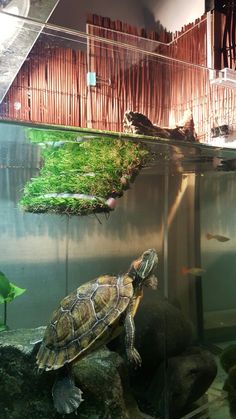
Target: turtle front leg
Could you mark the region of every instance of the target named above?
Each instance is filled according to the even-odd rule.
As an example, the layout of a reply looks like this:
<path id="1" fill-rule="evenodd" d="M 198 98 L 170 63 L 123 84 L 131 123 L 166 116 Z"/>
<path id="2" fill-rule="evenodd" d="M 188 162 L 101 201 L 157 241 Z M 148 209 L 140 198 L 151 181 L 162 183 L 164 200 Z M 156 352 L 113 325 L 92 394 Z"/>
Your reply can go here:
<path id="1" fill-rule="evenodd" d="M 136 303 L 130 303 L 125 319 L 124 325 L 125 329 L 125 342 L 126 354 L 129 362 L 134 364 L 139 367 L 141 366 L 141 361 L 142 363 L 141 357 L 139 353 L 134 346 L 135 336 L 135 327 L 133 315 L 133 311 L 134 305 Z"/>

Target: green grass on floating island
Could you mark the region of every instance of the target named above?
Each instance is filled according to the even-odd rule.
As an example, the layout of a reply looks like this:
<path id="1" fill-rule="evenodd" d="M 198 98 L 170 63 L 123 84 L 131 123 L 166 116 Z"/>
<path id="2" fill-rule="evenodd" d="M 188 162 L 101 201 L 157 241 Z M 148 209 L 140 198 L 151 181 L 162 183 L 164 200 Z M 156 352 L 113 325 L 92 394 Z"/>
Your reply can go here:
<path id="1" fill-rule="evenodd" d="M 42 145 L 42 157 L 44 164 L 40 171 L 39 176 L 30 180 L 26 185 L 20 203 L 24 210 L 38 213 L 46 212 L 73 215 L 80 215 L 103 211 L 107 212 L 112 209 L 109 204 L 108 198 L 114 198 L 123 194 L 123 190 L 128 188 L 130 183 L 147 156 L 148 152 L 142 144 L 124 140 L 75 132 L 34 129 L 30 128 L 27 132 L 28 138 L 33 142 Z"/>

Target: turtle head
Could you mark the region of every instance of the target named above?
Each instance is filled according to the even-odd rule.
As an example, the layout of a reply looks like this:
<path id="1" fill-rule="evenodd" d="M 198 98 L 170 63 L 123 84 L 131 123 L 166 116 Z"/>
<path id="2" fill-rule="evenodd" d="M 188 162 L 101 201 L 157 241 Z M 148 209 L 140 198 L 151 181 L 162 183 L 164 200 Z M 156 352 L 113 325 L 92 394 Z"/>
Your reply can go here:
<path id="1" fill-rule="evenodd" d="M 137 259 L 132 262 L 128 275 L 132 277 L 137 285 L 141 284 L 145 284 L 145 283 L 153 274 L 158 262 L 158 258 L 157 253 L 155 249 L 149 249 L 145 251 L 144 251 L 142 255 Z M 153 282 L 151 280 L 150 284 Z"/>

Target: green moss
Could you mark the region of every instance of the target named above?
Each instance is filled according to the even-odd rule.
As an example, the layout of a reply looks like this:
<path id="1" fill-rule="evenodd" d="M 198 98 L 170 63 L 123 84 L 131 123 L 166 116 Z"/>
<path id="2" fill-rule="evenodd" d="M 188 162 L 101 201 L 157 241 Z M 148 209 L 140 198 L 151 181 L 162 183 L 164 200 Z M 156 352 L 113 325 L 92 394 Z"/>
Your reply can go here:
<path id="1" fill-rule="evenodd" d="M 86 134 L 78 138 L 78 133 L 72 132 L 32 129 L 28 129 L 28 137 L 32 142 L 45 143 L 42 153 L 44 164 L 38 177 L 31 180 L 24 188 L 24 194 L 20 202 L 21 206 L 27 211 L 36 212 L 51 212 L 73 214 L 86 214 L 91 212 L 108 211 L 111 210 L 106 203 L 106 199 L 111 196 L 120 196 L 127 187 L 133 175 L 141 166 L 148 153 L 144 146 L 140 144 L 124 140 L 105 137 L 86 138 Z M 58 196 L 44 196 L 49 194 L 84 194 L 90 196 L 85 198 Z"/>
<path id="2" fill-rule="evenodd" d="M 41 143 L 51 141 L 51 142 L 62 141 L 71 141 L 75 140 L 78 136 L 78 133 L 74 132 L 54 130 L 45 130 L 33 128 L 30 128 L 26 129 L 26 135 L 28 139 L 32 142 L 37 143 Z"/>

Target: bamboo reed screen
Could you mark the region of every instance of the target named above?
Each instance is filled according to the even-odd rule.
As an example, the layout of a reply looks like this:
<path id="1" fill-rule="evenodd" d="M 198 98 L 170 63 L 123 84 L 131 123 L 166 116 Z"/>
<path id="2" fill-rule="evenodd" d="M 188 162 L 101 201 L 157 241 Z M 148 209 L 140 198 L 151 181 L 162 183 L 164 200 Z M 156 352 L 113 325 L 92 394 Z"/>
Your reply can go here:
<path id="1" fill-rule="evenodd" d="M 192 24 L 188 25 L 180 32 L 175 34 L 172 41 L 164 45 L 157 36 L 158 41 L 152 41 L 153 35 L 148 39 L 140 38 L 136 29 L 128 28 L 132 34 L 123 33 L 122 31 L 127 31 L 127 27 L 115 22 L 95 16 L 92 24 L 87 24 L 87 30 L 89 34 L 95 35 L 111 39 L 116 42 L 129 44 L 147 52 L 147 54 L 128 50 L 115 45 L 108 48 L 103 42 L 88 41 L 88 69 L 97 73 L 101 81 L 99 88 L 91 88 L 89 102 L 92 127 L 96 122 L 106 123 L 106 128 L 120 130 L 122 129 L 122 117 L 125 110 L 130 109 L 144 113 L 154 122 L 162 126 L 174 125 L 182 119 L 185 110 L 192 109 L 196 129 L 199 139 L 207 139 L 215 123 L 225 123 L 236 128 L 235 101 L 235 94 L 233 90 L 209 84 L 209 71 L 198 66 L 206 66 L 206 17 L 197 20 Z M 150 54 L 148 52 L 153 52 L 182 61 L 197 64 L 192 66 Z M 110 114 L 116 115 L 116 119 L 111 120 L 108 116 Z M 97 107 L 96 103 L 104 103 L 101 108 Z M 169 34 L 165 33 L 165 41 Z M 111 85 L 106 84 L 110 79 Z M 108 25 L 113 29 L 107 29 Z"/>
<path id="2" fill-rule="evenodd" d="M 20 120 L 53 124 L 59 124 L 75 126 L 86 126 L 87 116 L 87 98 L 86 75 L 86 54 L 81 50 L 76 51 L 70 48 L 57 48 L 47 45 L 39 41 L 32 50 L 13 83 L 3 102 L 0 106 L 0 111 L 3 117 Z M 22 106 L 18 109 L 18 103 Z"/>
<path id="3" fill-rule="evenodd" d="M 235 92 L 229 89 L 210 85 L 208 71 L 202 68 L 195 67 L 168 59 L 168 57 L 206 66 L 206 20 L 204 16 L 193 24 L 185 27 L 180 33 L 176 33 L 172 38 L 170 33 L 163 31 L 159 34 L 153 33 L 148 34 L 120 22 L 115 22 L 96 16 L 91 17 L 87 26 L 88 35 L 86 48 L 57 46 L 44 42 L 42 37 L 36 44 L 24 64 L 0 107 L 0 117 L 18 120 L 122 131 L 122 121 L 124 113 L 127 109 L 142 112 L 158 125 L 165 126 L 178 122 L 187 108 L 192 110 L 197 132 L 201 139 L 207 136 L 217 117 L 219 123 L 227 123 L 236 127 L 235 104 Z M 86 75 L 88 71 L 97 73 L 97 86 L 87 86 Z M 90 35 L 94 35 L 111 40 L 110 45 L 101 40 L 96 40 Z M 167 58 L 158 56 L 154 53 L 161 54 Z M 129 49 L 123 44 L 130 45 Z"/>

